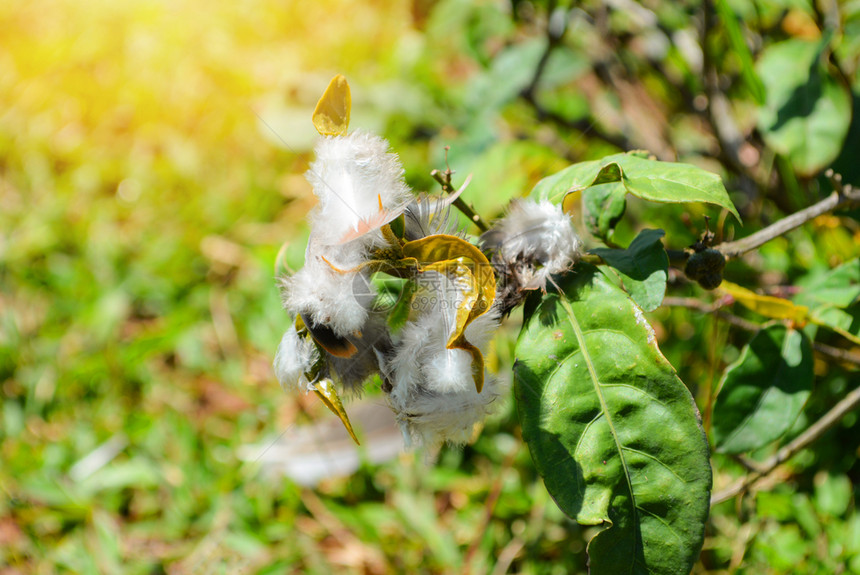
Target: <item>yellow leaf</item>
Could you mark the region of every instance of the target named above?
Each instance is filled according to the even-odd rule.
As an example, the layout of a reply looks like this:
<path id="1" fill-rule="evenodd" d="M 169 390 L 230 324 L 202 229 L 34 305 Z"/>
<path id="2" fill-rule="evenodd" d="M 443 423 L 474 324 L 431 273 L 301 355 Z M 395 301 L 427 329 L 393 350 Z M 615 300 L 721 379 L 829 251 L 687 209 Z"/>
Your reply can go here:
<path id="1" fill-rule="evenodd" d="M 461 288 L 464 297 L 457 310 L 455 327 L 449 337 L 446 347 L 450 349 L 462 349 L 473 355 L 472 368 L 476 389 L 480 393 L 483 386 L 484 361 L 480 350 L 466 340 L 464 332 L 469 323 L 490 309 L 494 300 L 496 286 L 493 268 L 481 251 L 467 241 L 455 236 L 440 234 L 405 243 L 403 247 L 404 257 L 416 260 L 420 271 L 435 271 L 445 275 Z"/>
<path id="2" fill-rule="evenodd" d="M 349 126 L 351 103 L 351 94 L 347 79 L 342 75 L 338 74 L 330 82 L 327 88 L 317 104 L 312 117 L 313 124 L 320 134 L 326 136 L 338 136 L 345 135 Z"/>
<path id="3" fill-rule="evenodd" d="M 323 379 L 313 384 L 313 390 L 321 399 L 328 409 L 334 413 L 342 422 L 347 431 L 358 446 L 360 444 L 354 432 L 347 414 L 346 413 L 333 383 L 330 379 Z"/>
<path id="4" fill-rule="evenodd" d="M 737 301 L 749 309 L 765 317 L 782 320 L 786 319 L 801 323 L 807 320 L 808 310 L 807 306 L 799 306 L 788 300 L 780 298 L 758 294 L 741 286 L 724 280 L 719 289 L 730 295 Z"/>
<path id="5" fill-rule="evenodd" d="M 577 206 L 581 205 L 582 190 L 575 190 L 567 193 L 562 200 L 562 210 L 566 213 L 572 215 L 577 211 Z"/>
<path id="6" fill-rule="evenodd" d="M 475 278 L 478 297 L 471 311 L 467 324 L 490 309 L 494 300 L 496 287 L 493 268 L 482 252 L 473 245 L 459 237 L 442 234 L 438 234 L 405 243 L 403 247 L 403 253 L 405 258 L 414 258 L 422 270 L 429 265 L 450 260 L 458 260 L 460 264 L 467 266 Z"/>
<path id="7" fill-rule="evenodd" d="M 456 316 L 456 323 L 452 332 L 449 336 L 446 346 L 450 349 L 458 339 L 460 339 L 467 325 L 481 313 L 475 313 L 476 304 L 480 296 L 475 277 L 470 268 L 466 265 L 462 257 L 455 260 L 448 260 L 427 265 L 423 271 L 435 271 L 448 277 L 463 294 L 463 299 L 458 305 Z"/>

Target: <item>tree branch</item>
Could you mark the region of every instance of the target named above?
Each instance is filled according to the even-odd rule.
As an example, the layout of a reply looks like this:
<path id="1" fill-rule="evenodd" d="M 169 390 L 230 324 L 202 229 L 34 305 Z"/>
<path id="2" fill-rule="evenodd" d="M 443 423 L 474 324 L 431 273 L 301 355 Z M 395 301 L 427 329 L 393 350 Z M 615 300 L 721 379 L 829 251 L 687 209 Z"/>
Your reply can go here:
<path id="1" fill-rule="evenodd" d="M 788 460 L 801 450 L 820 438 L 823 434 L 837 424 L 841 418 L 860 404 L 860 387 L 849 393 L 829 411 L 800 435 L 781 449 L 773 456 L 761 463 L 759 470 L 737 480 L 726 488 L 714 494 L 711 499 L 711 506 L 724 502 L 746 491 L 758 481 L 771 473 L 780 465 Z"/>
<path id="2" fill-rule="evenodd" d="M 814 349 L 819 352 L 832 358 L 854 364 L 860 366 L 860 354 L 847 350 L 831 346 L 817 342 L 813 342 Z"/>
<path id="3" fill-rule="evenodd" d="M 547 10 L 546 39 L 546 47 L 539 60 L 531 80 L 526 88 L 520 93 L 520 97 L 532 107 L 540 121 L 549 121 L 561 128 L 580 132 L 584 135 L 588 134 L 624 151 L 632 149 L 630 142 L 625 137 L 604 133 L 596 128 L 596 124 L 586 119 L 578 120 L 570 120 L 557 113 L 543 107 L 537 100 L 537 90 L 547 64 L 552 53 L 560 44 L 566 30 L 566 21 L 557 30 L 552 24 L 552 14 L 555 10 L 556 2 L 551 1 Z"/>
<path id="4" fill-rule="evenodd" d="M 736 241 L 722 243 L 713 247 L 724 255 L 727 260 L 735 258 L 766 243 L 771 240 L 799 227 L 811 220 L 826 213 L 860 200 L 860 189 L 855 189 L 849 185 L 841 186 L 841 177 L 830 170 L 826 174 L 831 180 L 836 191 L 821 201 L 782 219 L 767 227 L 751 235 Z"/>

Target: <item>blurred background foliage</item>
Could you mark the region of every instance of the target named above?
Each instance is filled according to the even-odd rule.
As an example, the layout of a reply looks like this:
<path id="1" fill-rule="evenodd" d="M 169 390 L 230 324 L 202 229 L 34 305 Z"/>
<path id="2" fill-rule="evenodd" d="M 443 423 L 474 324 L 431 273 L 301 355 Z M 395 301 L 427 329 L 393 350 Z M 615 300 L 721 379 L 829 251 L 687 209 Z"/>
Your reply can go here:
<path id="1" fill-rule="evenodd" d="M 0 472 L 0 573 L 570 573 L 585 572 L 585 543 L 591 535 L 561 515 L 536 477 L 508 400 L 471 447 L 443 450 L 435 466 L 410 453 L 384 463 L 371 463 L 371 441 L 355 474 L 324 479 L 313 489 L 268 473 L 243 451 L 327 416 L 312 398 L 284 396 L 269 367 L 281 334 L 288 324 L 272 277 L 282 243 L 287 266 L 301 266 L 312 194 L 304 178 L 315 136 L 310 111 L 332 75 L 343 72 L 353 86 L 353 127 L 371 129 L 389 138 L 416 190 L 435 190 L 429 170 L 450 164 L 458 180 L 474 174 L 466 197 L 486 219 L 499 215 L 508 201 L 567 164 L 640 147 L 662 159 L 692 162 L 722 175 L 745 220 L 742 227 L 705 206 L 647 205 L 632 199 L 615 239 L 623 245 L 642 227 L 664 227 L 667 247 L 684 248 L 698 237 L 708 213 L 719 237 L 740 237 L 831 192 L 820 170 L 832 165 L 851 183 L 860 185 L 860 80 L 860 4 L 856 0 L 586 1 L 569 4 L 530 0 L 292 1 L 13 1 L 0 3 L 0 366 L 2 461 Z M 751 496 L 714 507 L 698 573 L 860 573 L 860 516 L 856 512 L 860 422 L 853 413 Z M 728 266 L 728 279 L 777 294 L 859 255 L 860 229 L 857 210 L 823 217 Z M 724 367 L 736 358 L 751 334 L 693 310 L 666 306 L 651 314 L 663 350 L 704 408 Z M 802 419 L 812 421 L 858 382 L 856 368 L 817 358 L 817 383 Z M 490 365 L 509 380 L 516 318 L 499 335 Z M 744 471 L 732 458 L 715 457 L 717 489 Z M 716 299 L 676 274 L 669 295 Z M 832 333 L 820 341 L 845 348 L 847 343 Z"/>

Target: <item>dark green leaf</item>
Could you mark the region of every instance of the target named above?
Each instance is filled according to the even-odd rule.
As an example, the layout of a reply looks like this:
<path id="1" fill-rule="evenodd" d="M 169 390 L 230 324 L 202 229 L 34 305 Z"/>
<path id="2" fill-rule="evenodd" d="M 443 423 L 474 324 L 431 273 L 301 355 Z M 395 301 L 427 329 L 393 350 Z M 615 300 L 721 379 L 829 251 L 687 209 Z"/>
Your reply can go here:
<path id="1" fill-rule="evenodd" d="M 793 39 L 772 45 L 763 54 L 758 65 L 758 71 L 766 89 L 766 105 L 759 111 L 758 126 L 766 143 L 775 151 L 788 157 L 797 171 L 805 175 L 813 175 L 834 161 L 839 155 L 851 122 L 851 94 L 828 69 L 824 55 L 828 47 L 829 36 L 819 41 Z"/>
<path id="2" fill-rule="evenodd" d="M 802 331 L 792 329 L 782 324 L 773 324 L 761 330 L 743 350 L 739 359 L 726 370 L 714 407 L 712 435 L 718 451 L 728 453 L 742 453 L 760 448 L 780 438 L 791 426 L 803 408 L 811 391 L 813 380 L 813 355 L 810 341 Z"/>
<path id="3" fill-rule="evenodd" d="M 668 268 L 668 256 L 660 240 L 665 234 L 663 230 L 646 230 L 640 232 L 627 249 L 616 249 L 598 248 L 590 252 L 598 255 L 620 275 L 624 288 L 644 311 L 652 311 L 660 305 L 665 294 Z"/>
<path id="4" fill-rule="evenodd" d="M 525 437 L 538 470 L 559 507 L 581 524 L 605 527 L 588 544 L 591 573 L 689 574 L 703 542 L 711 484 L 708 448 L 691 395 L 657 347 L 653 331 L 632 301 L 593 266 L 582 265 L 560 280 L 560 292 L 531 297 L 524 312 L 525 322 L 517 343 L 517 359 L 514 370 L 518 411 Z"/>
<path id="5" fill-rule="evenodd" d="M 537 199 L 548 199 L 555 202 L 561 201 L 568 192 L 583 190 L 592 186 L 620 181 L 628 193 L 646 200 L 669 203 L 704 202 L 720 206 L 730 211 L 735 217 L 740 218 L 719 176 L 693 165 L 644 159 L 637 154 L 622 154 L 609 155 L 601 160 L 578 163 L 540 181 L 530 194 Z"/>

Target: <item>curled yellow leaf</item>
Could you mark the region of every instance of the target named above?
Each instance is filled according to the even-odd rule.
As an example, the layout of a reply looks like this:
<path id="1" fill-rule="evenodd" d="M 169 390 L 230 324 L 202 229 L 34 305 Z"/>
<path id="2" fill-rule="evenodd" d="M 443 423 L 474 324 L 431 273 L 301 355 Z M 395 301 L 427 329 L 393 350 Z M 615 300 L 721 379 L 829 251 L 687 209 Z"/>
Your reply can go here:
<path id="1" fill-rule="evenodd" d="M 330 82 L 327 88 L 318 102 L 313 113 L 312 120 L 315 127 L 320 134 L 326 136 L 338 136 L 345 135 L 349 126 L 351 103 L 351 94 L 347 80 L 343 75 L 337 74 Z"/>
<path id="2" fill-rule="evenodd" d="M 466 340 L 464 332 L 469 323 L 490 309 L 494 300 L 496 286 L 494 273 L 491 265 L 481 251 L 467 241 L 455 236 L 440 234 L 405 243 L 403 247 L 403 256 L 417 262 L 420 272 L 432 271 L 443 274 L 460 289 L 462 298 L 458 303 L 455 319 L 455 325 L 445 346 L 449 349 L 461 349 L 468 352 L 472 357 L 472 369 L 476 390 L 480 393 L 483 386 L 484 361 L 480 350 Z"/>
<path id="3" fill-rule="evenodd" d="M 414 258 L 422 270 L 430 265 L 451 260 L 458 260 L 459 264 L 467 266 L 475 278 L 478 297 L 471 309 L 467 324 L 489 310 L 494 301 L 496 286 L 493 268 L 482 252 L 473 245 L 459 237 L 443 234 L 438 234 L 405 243 L 403 247 L 403 254 L 405 258 Z"/>

